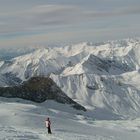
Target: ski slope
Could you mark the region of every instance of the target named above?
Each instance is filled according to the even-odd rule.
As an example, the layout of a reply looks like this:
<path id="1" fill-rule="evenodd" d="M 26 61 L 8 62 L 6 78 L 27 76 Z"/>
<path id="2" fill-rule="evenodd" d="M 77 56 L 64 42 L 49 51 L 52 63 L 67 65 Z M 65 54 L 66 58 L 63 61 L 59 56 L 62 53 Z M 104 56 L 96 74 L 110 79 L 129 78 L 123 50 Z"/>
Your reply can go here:
<path id="1" fill-rule="evenodd" d="M 0 116 L 0 132 L 1 140 L 126 140 L 139 140 L 140 134 L 140 119 L 128 120 L 118 120 L 114 121 L 112 120 L 108 121 L 94 120 L 94 118 L 88 116 L 82 112 L 75 110 L 67 105 L 60 104 L 53 101 L 48 101 L 41 104 L 37 104 L 32 102 L 19 99 L 12 99 L 0 98 L 0 109 L 1 107 Z M 52 130 L 53 134 L 48 136 L 44 121 L 48 115 L 51 119 L 52 123 Z"/>

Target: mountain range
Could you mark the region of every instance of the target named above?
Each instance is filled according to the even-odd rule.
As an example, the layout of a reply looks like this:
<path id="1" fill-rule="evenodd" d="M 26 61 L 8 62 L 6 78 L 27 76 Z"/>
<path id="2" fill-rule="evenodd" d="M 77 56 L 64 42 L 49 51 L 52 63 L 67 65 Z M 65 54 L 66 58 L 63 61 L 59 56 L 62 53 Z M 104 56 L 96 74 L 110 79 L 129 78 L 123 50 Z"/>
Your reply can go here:
<path id="1" fill-rule="evenodd" d="M 32 77 L 38 76 L 51 78 L 64 93 L 70 98 L 85 107 L 88 111 L 93 112 L 94 118 L 102 118 L 106 116 L 114 116 L 114 118 L 135 118 L 140 116 L 140 87 L 139 83 L 140 75 L 140 39 L 139 38 L 135 39 L 128 39 L 116 41 L 107 41 L 109 42 L 95 44 L 86 42 L 78 44 L 61 47 L 52 47 L 38 49 L 20 56 L 6 60 L 0 60 L 0 83 L 1 87 L 18 86 Z"/>

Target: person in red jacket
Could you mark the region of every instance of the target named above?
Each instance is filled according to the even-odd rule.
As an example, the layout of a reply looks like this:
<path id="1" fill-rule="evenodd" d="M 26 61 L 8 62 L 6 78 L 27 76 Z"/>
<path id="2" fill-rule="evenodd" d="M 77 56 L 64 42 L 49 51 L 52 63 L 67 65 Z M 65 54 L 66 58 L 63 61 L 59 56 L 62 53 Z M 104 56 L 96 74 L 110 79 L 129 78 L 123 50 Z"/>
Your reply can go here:
<path id="1" fill-rule="evenodd" d="M 51 129 L 51 122 L 49 118 L 47 118 L 45 122 L 46 122 L 46 126 L 48 130 L 48 134 L 52 134 Z"/>

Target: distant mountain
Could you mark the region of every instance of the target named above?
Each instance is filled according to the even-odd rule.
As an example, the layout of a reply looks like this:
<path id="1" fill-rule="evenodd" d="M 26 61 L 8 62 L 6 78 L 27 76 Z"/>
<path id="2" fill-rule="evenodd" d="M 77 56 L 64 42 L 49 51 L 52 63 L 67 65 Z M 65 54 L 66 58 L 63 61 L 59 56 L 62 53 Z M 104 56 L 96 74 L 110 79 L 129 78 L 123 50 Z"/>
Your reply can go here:
<path id="1" fill-rule="evenodd" d="M 6 47 L 7 48 L 2 47 L 4 48 L 0 48 L 0 60 L 9 60 L 15 57 L 16 57 L 27 54 L 28 53 L 30 53 L 36 50 L 38 48 L 36 47 L 31 46 L 27 47 L 23 46 L 25 47 L 14 47 L 12 46 L 8 48 Z"/>
<path id="2" fill-rule="evenodd" d="M 140 74 L 140 39 L 138 38 L 136 39 L 130 39 L 115 41 L 111 41 L 103 43 L 97 44 L 87 43 L 83 43 L 62 47 L 46 48 L 42 48 L 28 54 L 19 56 L 9 60 L 0 62 L 0 74 L 3 80 L 0 82 L 1 86 L 6 86 L 17 85 L 35 76 L 49 76 L 61 89 L 64 92 L 71 98 L 85 107 L 90 110 L 96 113 L 94 115 L 98 117 L 98 113 L 101 116 L 105 114 L 110 113 L 114 114 L 123 118 L 136 117 L 140 116 L 140 88 L 139 84 Z"/>

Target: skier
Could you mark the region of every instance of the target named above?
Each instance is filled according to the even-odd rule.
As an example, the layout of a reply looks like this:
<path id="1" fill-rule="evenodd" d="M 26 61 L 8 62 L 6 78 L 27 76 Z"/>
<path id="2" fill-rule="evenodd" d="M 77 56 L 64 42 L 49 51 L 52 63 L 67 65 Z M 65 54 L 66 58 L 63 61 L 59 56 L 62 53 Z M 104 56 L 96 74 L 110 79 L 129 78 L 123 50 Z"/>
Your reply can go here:
<path id="1" fill-rule="evenodd" d="M 47 118 L 45 122 L 46 122 L 46 126 L 48 130 L 48 134 L 52 134 L 51 129 L 51 123 L 49 118 Z"/>

